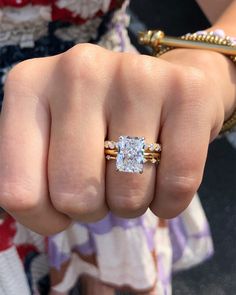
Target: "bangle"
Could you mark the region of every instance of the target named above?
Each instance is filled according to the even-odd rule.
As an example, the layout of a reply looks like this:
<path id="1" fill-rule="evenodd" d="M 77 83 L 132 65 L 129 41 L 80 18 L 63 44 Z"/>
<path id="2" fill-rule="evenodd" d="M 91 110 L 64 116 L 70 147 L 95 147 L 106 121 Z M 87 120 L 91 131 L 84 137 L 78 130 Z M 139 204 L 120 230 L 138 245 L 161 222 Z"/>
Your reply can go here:
<path id="1" fill-rule="evenodd" d="M 157 30 L 153 30 L 155 31 L 140 32 L 139 37 L 139 41 L 141 44 L 150 46 L 153 50 L 153 55 L 157 57 L 173 49 L 178 48 L 201 49 L 210 50 L 218 52 L 223 54 L 227 56 L 236 64 L 236 38 L 232 37 L 226 36 L 223 30 L 218 30 L 209 32 L 205 31 L 200 31 L 193 34 L 189 33 L 178 38 L 174 37 L 165 36 L 164 32 Z M 220 134 L 231 131 L 236 125 L 236 109 L 229 119 L 225 121 L 221 129 Z"/>

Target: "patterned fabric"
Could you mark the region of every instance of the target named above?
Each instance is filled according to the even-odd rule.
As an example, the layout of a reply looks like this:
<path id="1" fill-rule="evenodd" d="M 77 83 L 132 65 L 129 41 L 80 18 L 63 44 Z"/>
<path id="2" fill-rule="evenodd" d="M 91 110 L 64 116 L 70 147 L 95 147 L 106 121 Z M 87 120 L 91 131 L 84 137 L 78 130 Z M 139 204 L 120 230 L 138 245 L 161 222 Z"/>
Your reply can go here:
<path id="1" fill-rule="evenodd" d="M 0 226 L 0 295 L 7 295 L 48 294 L 49 289 L 66 294 L 73 290 L 78 294 L 75 290 L 76 283 L 81 276 L 86 274 L 95 278 L 110 286 L 114 286 L 119 294 L 128 294 L 124 292 L 139 292 L 144 291 L 148 294 L 166 295 L 171 294 L 171 279 L 172 271 L 185 269 L 197 264 L 210 256 L 213 250 L 208 224 L 199 200 L 196 195 L 189 207 L 178 217 L 167 222 L 154 216 L 149 209 L 142 217 L 131 219 L 125 219 L 119 218 L 110 213 L 101 221 L 91 224 L 84 224 L 76 222 L 67 230 L 46 239 L 19 224 L 11 217 L 5 213 L 1 213 Z M 135 51 L 130 42 L 127 32 L 129 18 L 126 14 L 127 0 L 121 7 L 122 1 L 98 0 L 60 0 L 56 1 L 44 0 L 0 0 L 0 97 L 3 98 L 3 86 L 7 73 L 14 64 L 29 58 L 47 56 L 60 53 L 81 42 L 90 42 L 97 43 L 106 48 L 117 51 Z"/>

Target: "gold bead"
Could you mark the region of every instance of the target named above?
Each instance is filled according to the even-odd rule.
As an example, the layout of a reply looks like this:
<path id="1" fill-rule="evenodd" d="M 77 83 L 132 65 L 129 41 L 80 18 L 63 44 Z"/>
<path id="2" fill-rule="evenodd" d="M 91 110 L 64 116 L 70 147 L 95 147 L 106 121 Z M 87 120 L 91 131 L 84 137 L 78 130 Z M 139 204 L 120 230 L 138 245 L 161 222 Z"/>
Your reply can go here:
<path id="1" fill-rule="evenodd" d="M 213 35 L 209 40 L 210 43 L 215 43 L 215 37 Z"/>

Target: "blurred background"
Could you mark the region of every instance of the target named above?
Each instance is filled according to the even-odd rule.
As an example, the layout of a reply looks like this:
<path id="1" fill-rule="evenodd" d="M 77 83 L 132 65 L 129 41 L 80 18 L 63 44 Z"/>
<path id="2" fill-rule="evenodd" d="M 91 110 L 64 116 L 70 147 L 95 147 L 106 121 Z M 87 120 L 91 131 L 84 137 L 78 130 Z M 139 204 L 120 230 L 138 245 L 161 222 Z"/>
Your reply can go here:
<path id="1" fill-rule="evenodd" d="M 203 183 L 200 188 L 199 193 L 201 200 L 210 224 L 214 242 L 215 250 L 215 255 L 205 263 L 187 271 L 176 274 L 173 281 L 173 295 L 236 295 L 236 151 L 226 138 L 222 138 L 215 141 L 210 145 Z M 209 24 L 206 18 L 194 0 L 132 0 L 130 9 L 131 21 L 129 33 L 133 43 L 142 53 L 148 53 L 148 50 L 137 44 L 137 32 L 141 30 L 159 28 L 163 30 L 167 34 L 176 36 L 206 28 Z"/>

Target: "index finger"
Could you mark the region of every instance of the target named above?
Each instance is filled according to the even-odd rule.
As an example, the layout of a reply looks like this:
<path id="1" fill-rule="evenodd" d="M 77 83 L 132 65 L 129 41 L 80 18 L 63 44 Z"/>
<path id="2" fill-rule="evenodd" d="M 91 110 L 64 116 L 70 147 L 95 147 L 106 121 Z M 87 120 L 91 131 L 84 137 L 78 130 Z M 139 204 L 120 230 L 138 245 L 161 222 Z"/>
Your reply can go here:
<path id="1" fill-rule="evenodd" d="M 3 106 L 0 121 L 0 206 L 17 219 L 20 223 L 41 234 L 51 234 L 62 230 L 70 224 L 69 218 L 55 210 L 51 203 L 48 195 L 47 172 L 47 157 L 50 129 L 50 116 L 31 87 L 28 87 L 22 77 L 22 72 L 18 68 L 11 73 L 6 82 Z"/>

